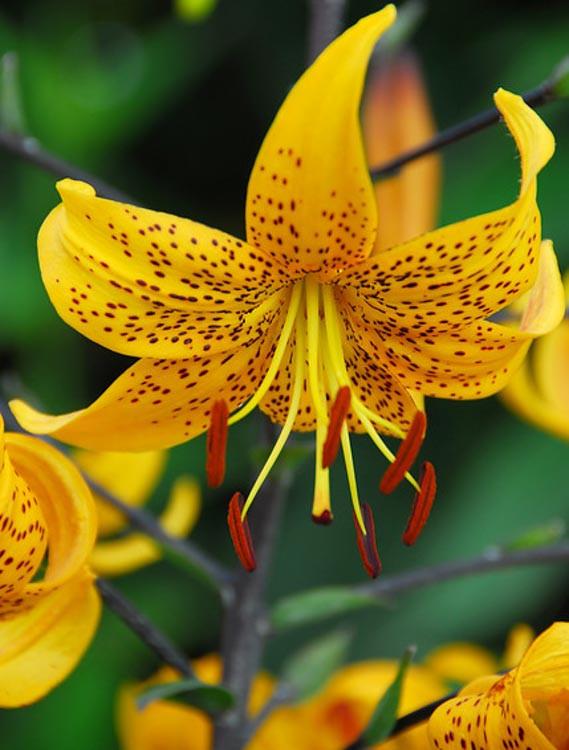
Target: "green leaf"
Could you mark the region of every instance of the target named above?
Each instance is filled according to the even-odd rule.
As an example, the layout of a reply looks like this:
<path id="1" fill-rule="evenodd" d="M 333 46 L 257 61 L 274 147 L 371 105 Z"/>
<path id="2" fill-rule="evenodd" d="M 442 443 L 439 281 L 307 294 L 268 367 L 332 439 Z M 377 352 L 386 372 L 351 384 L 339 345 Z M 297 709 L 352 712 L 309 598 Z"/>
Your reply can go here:
<path id="1" fill-rule="evenodd" d="M 566 524 L 564 520 L 560 518 L 554 518 L 547 522 L 534 527 L 528 530 L 513 540 L 504 545 L 502 549 L 506 551 L 512 551 L 528 549 L 551 545 L 561 540 L 566 535 Z"/>
<path id="2" fill-rule="evenodd" d="M 270 615 L 270 619 L 274 629 L 279 630 L 311 623 L 366 607 L 373 607 L 384 606 L 384 602 L 376 596 L 358 591 L 349 587 L 336 586 L 316 589 L 304 592 L 284 598 L 275 604 Z"/>
<path id="3" fill-rule="evenodd" d="M 17 134 L 21 134 L 25 132 L 25 128 L 19 76 L 19 60 L 16 52 L 7 52 L 0 58 L 0 128 L 11 133 Z"/>
<path id="4" fill-rule="evenodd" d="M 309 644 L 293 655 L 284 668 L 282 678 L 284 683 L 291 686 L 297 699 L 301 701 L 316 693 L 327 681 L 333 673 L 345 660 L 351 639 L 351 633 L 344 631 L 335 631 Z"/>
<path id="5" fill-rule="evenodd" d="M 172 700 L 196 707 L 209 714 L 217 714 L 227 710 L 234 705 L 234 695 L 224 687 L 205 684 L 196 679 L 187 679 L 179 681 L 154 685 L 139 694 L 137 698 L 137 706 L 140 711 L 156 700 Z"/>
<path id="6" fill-rule="evenodd" d="M 555 96 L 561 98 L 565 98 L 569 97 L 569 55 L 564 57 L 554 70 L 551 78 L 552 84 L 552 90 Z"/>
<path id="7" fill-rule="evenodd" d="M 416 651 L 416 646 L 409 646 L 403 654 L 395 679 L 387 689 L 377 705 L 369 723 L 362 736 L 362 742 L 363 746 L 373 745 L 387 739 L 396 724 L 403 683 L 407 669 Z"/>

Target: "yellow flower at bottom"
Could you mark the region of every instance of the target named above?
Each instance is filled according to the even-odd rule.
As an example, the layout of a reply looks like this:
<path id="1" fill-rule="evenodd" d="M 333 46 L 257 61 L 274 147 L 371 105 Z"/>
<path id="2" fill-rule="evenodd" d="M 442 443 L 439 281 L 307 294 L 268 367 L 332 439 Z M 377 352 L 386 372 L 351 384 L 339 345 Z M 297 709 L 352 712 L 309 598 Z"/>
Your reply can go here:
<path id="1" fill-rule="evenodd" d="M 146 502 L 161 478 L 166 460 L 166 451 L 130 453 L 75 451 L 74 458 L 85 474 L 100 486 L 127 505 L 137 507 Z M 161 559 L 161 553 L 157 544 L 143 533 L 132 533 L 113 539 L 107 537 L 117 532 L 121 532 L 127 523 L 123 515 L 95 492 L 95 499 L 98 516 L 98 540 L 90 559 L 91 567 L 98 573 L 107 577 L 125 574 Z M 189 477 L 182 476 L 175 481 L 166 507 L 159 519 L 162 528 L 173 536 L 184 537 L 192 530 L 198 518 L 201 504 L 201 495 L 198 483 Z"/>
<path id="2" fill-rule="evenodd" d="M 481 678 L 467 685 L 456 698 L 445 703 L 435 711 L 429 721 L 429 734 L 434 750 L 505 750 L 569 750 L 569 623 L 556 623 L 536 639 L 527 651 L 518 667 L 504 675 Z"/>
<path id="3" fill-rule="evenodd" d="M 0 707 L 17 707 L 38 700 L 64 679 L 74 668 L 93 637 L 100 615 L 100 600 L 87 564 L 96 535 L 96 515 L 90 491 L 75 467 L 65 456 L 44 442 L 32 437 L 4 432 L 0 419 Z M 47 554 L 47 564 L 42 575 L 42 567 Z"/>

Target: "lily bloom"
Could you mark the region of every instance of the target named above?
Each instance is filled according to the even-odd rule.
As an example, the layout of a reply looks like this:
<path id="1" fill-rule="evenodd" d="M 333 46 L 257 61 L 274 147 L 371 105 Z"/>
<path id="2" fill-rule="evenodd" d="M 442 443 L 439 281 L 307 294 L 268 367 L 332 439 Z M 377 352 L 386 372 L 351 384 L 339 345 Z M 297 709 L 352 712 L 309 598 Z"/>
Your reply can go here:
<path id="1" fill-rule="evenodd" d="M 396 660 L 370 660 L 349 665 L 338 670 L 316 695 L 302 702 L 275 710 L 246 746 L 248 750 L 343 750 L 362 733 L 382 695 L 394 679 L 398 666 Z M 150 681 L 124 687 L 120 692 L 118 709 L 119 732 L 124 750 L 148 750 L 159 747 L 187 750 L 208 750 L 211 746 L 211 720 L 198 709 L 168 700 L 157 701 L 140 710 L 136 706 L 137 693 L 151 685 L 177 679 L 172 669 L 163 667 Z M 529 644 L 527 626 L 517 626 L 510 635 L 505 654 L 499 662 L 492 653 L 477 645 L 468 643 L 448 643 L 428 655 L 424 663 L 408 667 L 403 685 L 399 714 L 404 715 L 440 698 L 449 692 L 448 682 L 465 682 L 485 675 L 505 666 L 514 667 Z M 430 750 L 426 721 L 375 747 L 383 750 Z M 249 706 L 250 717 L 256 716 L 270 698 L 276 685 L 274 679 L 266 673 L 259 673 L 254 681 Z M 221 661 L 215 654 L 197 659 L 193 664 L 195 672 L 203 682 L 217 684 L 221 677 Z"/>
<path id="2" fill-rule="evenodd" d="M 246 204 L 247 242 L 186 219 L 99 198 L 91 186 L 66 179 L 57 185 L 63 202 L 46 218 L 38 236 L 42 277 L 53 304 L 63 319 L 93 341 L 121 353 L 140 358 L 89 407 L 59 416 L 46 415 L 17 400 L 11 407 L 25 429 L 90 449 L 139 451 L 172 446 L 208 430 L 208 477 L 216 485 L 223 477 L 228 428 L 258 407 L 283 428 L 248 496 L 234 495 L 229 506 L 230 531 L 241 562 L 251 571 L 256 565 L 245 516 L 292 431 L 315 431 L 317 445 L 313 517 L 322 523 L 332 520 L 328 469 L 341 445 L 353 506 L 360 553 L 371 576 L 380 572 L 371 507 L 360 503 L 349 433 L 367 433 L 389 464 L 380 486 L 389 493 L 405 476 L 417 492 L 404 541 L 414 543 L 433 504 L 436 486 L 433 466 L 425 461 L 419 482 L 408 472 L 420 448 L 427 423 L 412 394 L 458 399 L 485 397 L 501 389 L 522 360 L 532 339 L 555 323 L 548 314 L 553 296 L 539 285 L 551 275 L 538 273 L 541 266 L 557 269 L 552 249 L 540 253 L 540 220 L 536 202 L 536 176 L 554 152 L 553 135 L 520 97 L 499 89 L 494 98 L 521 156 L 522 179 L 518 199 L 504 208 L 438 229 L 387 249 L 375 249 L 381 227 L 362 140 L 358 111 L 368 60 L 379 37 L 396 19 L 392 5 L 359 21 L 331 44 L 297 82 L 281 107 L 261 147 L 250 178 Z M 519 330 L 490 322 L 487 318 L 532 288 L 528 314 Z M 396 455 L 385 442 L 382 434 L 402 440 Z"/>
<path id="3" fill-rule="evenodd" d="M 533 345 L 530 357 L 526 358 L 510 382 L 501 394 L 501 398 L 512 411 L 536 426 L 565 440 L 569 440 L 569 390 L 567 385 L 569 381 L 569 320 L 564 312 L 564 319 L 560 325 Z M 564 292 L 565 306 L 569 305 L 569 273 L 564 275 Z"/>
<path id="4" fill-rule="evenodd" d="M 137 507 L 145 503 L 157 485 L 163 473 L 167 454 L 163 451 L 128 453 L 75 451 L 73 458 L 85 474 L 102 488 L 128 505 Z M 98 517 L 98 539 L 90 557 L 90 566 L 97 574 L 108 577 L 126 574 L 157 561 L 162 557 L 159 546 L 145 534 L 137 532 L 123 533 L 128 523 L 122 514 L 94 491 L 95 505 Z M 201 503 L 201 494 L 197 481 L 182 475 L 175 482 L 171 490 L 167 505 L 158 520 L 165 531 L 176 537 L 185 537 L 194 527 L 199 515 Z M 121 534 L 116 538 L 111 538 L 117 534 Z"/>
<path id="5" fill-rule="evenodd" d="M 91 641 L 100 617 L 100 599 L 87 564 L 96 536 L 96 513 L 90 492 L 78 471 L 68 458 L 44 442 L 32 437 L 5 432 L 0 420 L 0 707 L 7 708 L 29 704 L 41 698 L 64 679 L 74 668 Z M 44 573 L 40 570 L 46 553 L 48 561 Z"/>
<path id="6" fill-rule="evenodd" d="M 505 675 L 481 678 L 467 685 L 456 698 L 445 703 L 434 712 L 429 721 L 429 735 L 433 749 L 453 750 L 464 748 L 531 748 L 535 750 L 569 750 L 569 623 L 556 623 L 536 639 L 527 651 L 518 667 Z"/>

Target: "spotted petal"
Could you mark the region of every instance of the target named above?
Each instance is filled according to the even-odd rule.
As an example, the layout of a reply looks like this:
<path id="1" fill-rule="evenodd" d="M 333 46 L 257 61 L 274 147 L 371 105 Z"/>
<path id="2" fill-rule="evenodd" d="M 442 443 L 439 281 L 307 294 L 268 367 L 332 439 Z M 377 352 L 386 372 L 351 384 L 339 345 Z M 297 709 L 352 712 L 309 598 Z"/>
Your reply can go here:
<path id="1" fill-rule="evenodd" d="M 334 41 L 308 69 L 295 85 L 281 107 L 261 147 L 251 175 L 248 189 L 246 217 L 248 242 L 264 250 L 288 268 L 291 274 L 346 267 L 366 258 L 372 250 L 377 228 L 375 201 L 363 147 L 359 117 L 359 107 L 368 59 L 377 39 L 395 20 L 395 7 L 391 5 L 361 20 Z"/>
<path id="2" fill-rule="evenodd" d="M 536 176 L 552 155 L 554 147 L 553 136 L 535 112 L 519 97 L 500 89 L 495 96 L 495 102 L 516 142 L 521 157 L 522 173 L 521 190 L 517 200 L 505 208 L 444 227 L 373 257 L 342 275 L 337 283 L 349 288 L 350 304 L 361 309 L 363 316 L 369 319 L 381 334 L 400 336 L 412 331 L 414 336 L 428 338 L 433 332 L 442 333 L 457 330 L 495 313 L 531 287 L 536 278 L 541 237 L 540 219 L 536 201 Z"/>
<path id="3" fill-rule="evenodd" d="M 82 410 L 58 416 L 43 414 L 21 401 L 10 402 L 13 413 L 26 430 L 38 434 L 48 434 L 77 446 L 92 450 L 116 450 L 139 451 L 169 447 L 186 441 L 208 429 L 211 406 L 215 400 L 224 399 L 232 411 L 251 395 L 269 363 L 275 332 L 272 328 L 265 336 L 244 346 L 207 357 L 173 360 L 142 358 L 120 376 L 92 405 Z"/>
<path id="4" fill-rule="evenodd" d="M 83 571 L 61 587 L 53 590 L 43 598 L 32 608 L 26 609 L 0 623 L 0 708 L 11 708 L 26 705 L 41 698 L 64 679 L 73 670 L 91 641 L 100 617 L 101 603 L 90 574 Z"/>
<path id="5" fill-rule="evenodd" d="M 517 747 L 535 750 L 559 750 L 566 747 L 567 735 L 566 731 L 569 724 L 569 623 L 557 623 L 539 637 L 526 653 L 519 667 L 503 677 L 487 678 L 472 683 L 456 698 L 445 703 L 435 711 L 429 722 L 429 734 L 433 747 L 448 750 L 458 750 L 466 747 L 489 748 Z"/>
<path id="6" fill-rule="evenodd" d="M 273 296 L 286 280 L 286 274 L 276 261 L 258 250 L 224 233 L 189 220 L 96 197 L 93 189 L 87 184 L 66 179 L 57 184 L 63 202 L 52 211 L 42 225 L 38 238 L 39 256 L 43 282 L 57 311 L 67 323 L 92 340 L 117 352 L 137 357 L 177 358 L 216 352 L 249 341 L 257 336 L 263 325 L 278 315 L 279 303 Z"/>

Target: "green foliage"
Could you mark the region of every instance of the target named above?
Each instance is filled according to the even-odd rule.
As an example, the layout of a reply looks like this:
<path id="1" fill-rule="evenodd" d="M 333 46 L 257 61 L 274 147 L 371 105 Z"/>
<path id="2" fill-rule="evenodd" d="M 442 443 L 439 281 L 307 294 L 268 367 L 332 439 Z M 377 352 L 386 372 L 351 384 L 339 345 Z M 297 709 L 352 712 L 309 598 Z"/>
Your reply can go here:
<path id="1" fill-rule="evenodd" d="M 154 685 L 139 693 L 137 697 L 137 707 L 141 710 L 157 700 L 171 700 L 195 707 L 211 715 L 215 715 L 232 707 L 235 701 L 231 692 L 222 686 L 207 685 L 195 679 L 187 679 L 179 681 Z"/>
<path id="2" fill-rule="evenodd" d="M 366 607 L 377 607 L 383 605 L 382 601 L 377 597 L 361 592 L 349 587 L 331 586 L 329 587 L 306 591 L 284 598 L 275 604 L 270 615 L 271 624 L 275 630 L 282 630 L 312 623 L 332 617 L 345 614 Z"/>
<path id="3" fill-rule="evenodd" d="M 334 631 L 321 637 L 305 646 L 292 656 L 285 664 L 283 669 L 282 678 L 285 684 L 291 687 L 297 700 L 303 701 L 319 691 L 333 674 L 345 661 L 352 637 L 351 633 L 344 631 Z"/>

